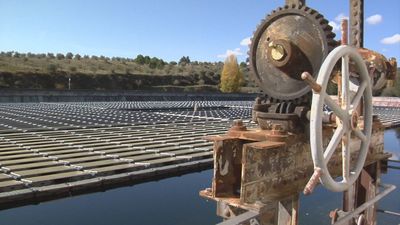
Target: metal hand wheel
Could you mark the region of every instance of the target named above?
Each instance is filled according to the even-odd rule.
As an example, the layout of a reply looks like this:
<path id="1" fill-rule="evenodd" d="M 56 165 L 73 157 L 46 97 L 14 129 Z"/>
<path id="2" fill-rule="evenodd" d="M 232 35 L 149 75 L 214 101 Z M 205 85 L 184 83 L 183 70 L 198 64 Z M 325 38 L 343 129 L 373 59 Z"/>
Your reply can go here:
<path id="1" fill-rule="evenodd" d="M 372 94 L 370 80 L 366 66 L 362 58 L 354 47 L 347 46 L 340 46 L 333 50 L 326 58 L 320 69 L 316 83 L 312 81 L 313 93 L 310 121 L 310 141 L 312 156 L 315 168 L 321 168 L 320 182 L 328 189 L 335 192 L 339 192 L 347 190 L 357 179 L 364 165 L 368 151 L 370 141 L 372 126 Z M 330 108 L 336 116 L 338 125 L 326 149 L 323 148 L 322 121 L 324 103 Z M 342 77 L 341 98 L 338 105 L 326 92 L 326 88 L 334 67 L 338 60 L 342 61 L 341 73 Z M 328 170 L 328 163 L 340 143 L 342 144 L 342 180 L 336 182 Z M 355 63 L 359 73 L 360 85 L 354 97 L 350 98 L 349 79 L 349 67 L 350 59 Z M 353 167 L 350 164 L 351 152 L 350 148 L 351 134 L 361 140 L 360 148 L 358 152 L 358 156 Z M 361 128 L 358 123 L 357 108 L 362 100 L 363 102 L 363 127 Z"/>

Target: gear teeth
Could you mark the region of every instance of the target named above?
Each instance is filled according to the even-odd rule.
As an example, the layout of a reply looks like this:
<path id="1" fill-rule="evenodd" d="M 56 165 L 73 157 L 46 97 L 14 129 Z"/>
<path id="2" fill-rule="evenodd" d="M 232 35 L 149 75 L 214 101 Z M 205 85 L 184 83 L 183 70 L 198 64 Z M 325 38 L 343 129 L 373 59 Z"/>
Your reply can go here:
<path id="1" fill-rule="evenodd" d="M 334 40 L 328 40 L 328 46 L 330 44 L 331 45 L 335 45 L 336 43 L 336 41 Z"/>
<path id="2" fill-rule="evenodd" d="M 332 32 L 333 28 L 329 25 L 325 24 L 323 30 L 324 28 L 324 31 L 328 32 Z"/>
<path id="3" fill-rule="evenodd" d="M 326 32 L 326 36 L 329 38 L 333 38 L 331 39 L 335 38 L 336 34 L 332 32 Z M 329 44 L 329 43 L 328 42 L 328 44 Z"/>
<path id="4" fill-rule="evenodd" d="M 289 5 L 286 5 L 275 10 L 274 10 L 263 19 L 261 21 L 257 28 L 253 33 L 253 35 L 248 53 L 249 57 L 249 62 L 251 70 L 251 73 L 249 77 L 254 84 L 256 84 L 259 91 L 259 96 L 271 103 L 280 103 L 284 102 L 289 103 L 294 103 L 300 105 L 309 104 L 311 97 L 310 92 L 302 96 L 293 99 L 287 100 L 280 99 L 275 97 L 268 96 L 262 89 L 259 83 L 259 80 L 256 75 L 257 69 L 255 63 L 252 59 L 253 50 L 252 45 L 258 40 L 259 36 L 255 37 L 257 36 L 260 29 L 264 29 L 263 26 L 266 27 L 265 22 L 269 20 L 273 16 L 277 13 L 282 14 L 286 9 L 290 12 L 297 10 L 301 11 L 308 14 L 307 17 L 312 19 L 314 18 L 317 25 L 319 24 L 326 37 L 326 42 L 328 49 L 327 48 L 328 53 L 336 47 L 338 43 L 333 38 L 337 35 L 332 31 L 332 27 L 328 23 L 330 22 L 324 18 L 322 14 L 315 10 L 307 6 L 300 4 L 293 4 Z"/>
<path id="5" fill-rule="evenodd" d="M 330 23 L 329 22 L 329 21 L 323 18 L 323 19 L 320 20 L 320 24 L 322 25 Z"/>

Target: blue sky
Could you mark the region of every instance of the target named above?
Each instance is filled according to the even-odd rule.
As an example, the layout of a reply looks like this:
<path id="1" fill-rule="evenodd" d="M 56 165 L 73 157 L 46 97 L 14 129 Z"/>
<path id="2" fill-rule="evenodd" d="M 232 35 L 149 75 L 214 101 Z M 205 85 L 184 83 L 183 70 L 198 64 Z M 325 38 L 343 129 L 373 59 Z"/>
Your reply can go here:
<path id="1" fill-rule="evenodd" d="M 257 25 L 272 10 L 284 4 L 284 0 L 141 0 L 37 0 L 33 1 L 25 0 L 0 0 L 0 51 L 11 51 L 41 53 L 64 53 L 69 52 L 92 55 L 119 56 L 133 58 L 138 54 L 148 55 L 158 57 L 168 61 L 177 60 L 183 56 L 190 56 L 191 60 L 206 61 L 222 61 L 225 54 L 231 52 L 238 55 L 239 60 L 246 60 L 248 47 L 244 45 L 247 38 L 251 36 Z M 365 47 L 378 51 L 389 57 L 397 57 L 400 61 L 400 0 L 365 0 L 365 17 L 370 19 L 365 24 Z M 348 16 L 348 0 L 306 0 L 309 6 L 319 11 L 334 24 L 340 24 L 336 19 L 341 15 Z"/>

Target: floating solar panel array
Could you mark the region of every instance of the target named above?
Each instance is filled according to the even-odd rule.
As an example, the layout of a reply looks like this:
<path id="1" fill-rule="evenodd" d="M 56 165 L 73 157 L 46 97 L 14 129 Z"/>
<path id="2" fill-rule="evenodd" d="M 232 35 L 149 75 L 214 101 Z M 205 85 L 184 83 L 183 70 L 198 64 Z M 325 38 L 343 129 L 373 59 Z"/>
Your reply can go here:
<path id="1" fill-rule="evenodd" d="M 15 205 L 78 194 L 109 187 L 119 183 L 139 181 L 143 179 L 153 179 L 162 175 L 168 176 L 212 165 L 212 143 L 204 140 L 204 136 L 223 134 L 230 126 L 233 119 L 241 118 L 247 120 L 251 117 L 251 101 L 172 101 L 170 102 L 87 102 L 65 103 L 26 103 L 0 104 L 0 207 L 7 208 Z"/>
<path id="2" fill-rule="evenodd" d="M 204 136 L 224 134 L 231 125 L 232 120 L 241 118 L 250 125 L 252 101 L 138 101 L 136 102 L 99 102 L 49 103 L 8 103 L 0 104 L 0 207 L 7 208 L 19 204 L 26 204 L 30 201 L 35 203 L 43 200 L 73 195 L 111 187 L 117 185 L 154 179 L 158 177 L 169 176 L 202 168 L 210 168 L 212 164 L 212 143 L 204 140 Z M 374 111 L 386 122 L 399 122 L 400 108 L 375 107 Z"/>
<path id="3" fill-rule="evenodd" d="M 400 126 L 400 108 L 395 107 L 391 107 L 375 106 L 373 111 L 375 115 L 378 115 L 380 120 L 386 128 L 387 127 L 393 127 Z"/>
<path id="4" fill-rule="evenodd" d="M 0 133 L 2 129 L 7 132 L 11 130 L 22 132 L 33 130 L 79 128 L 98 127 L 121 126 L 147 124 L 152 124 L 194 121 L 213 121 L 228 120 L 240 118 L 246 119 L 250 118 L 251 112 L 251 101 L 227 101 L 219 102 L 215 101 L 211 102 L 200 101 L 196 102 L 186 101 L 182 102 L 176 101 L 171 102 L 104 102 L 58 103 L 39 103 L 1 104 L 0 109 Z"/>

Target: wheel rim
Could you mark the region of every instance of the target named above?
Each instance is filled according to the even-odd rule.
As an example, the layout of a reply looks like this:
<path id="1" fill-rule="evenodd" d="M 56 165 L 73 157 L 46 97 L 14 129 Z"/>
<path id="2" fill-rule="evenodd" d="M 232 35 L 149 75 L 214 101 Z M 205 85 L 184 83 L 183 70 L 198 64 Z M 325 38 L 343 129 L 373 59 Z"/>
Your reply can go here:
<path id="1" fill-rule="evenodd" d="M 355 48 L 348 46 L 340 46 L 333 50 L 328 56 L 322 65 L 316 82 L 322 87 L 319 93 L 313 92 L 313 97 L 311 110 L 310 129 L 310 143 L 314 166 L 322 169 L 321 182 L 326 188 L 332 191 L 338 192 L 346 190 L 356 181 L 363 167 L 368 151 L 372 128 L 372 94 L 369 76 L 365 63 Z M 326 92 L 327 85 L 334 66 L 338 60 L 342 60 L 342 98 L 343 100 L 339 106 Z M 325 150 L 323 147 L 322 120 L 323 108 L 324 104 L 328 105 L 333 111 L 340 122 Z M 328 170 L 328 163 L 330 159 L 340 143 L 342 143 L 342 175 L 343 179 L 340 181 L 335 181 Z M 350 58 L 355 63 L 359 70 L 361 83 L 356 94 L 351 99 L 349 95 L 349 64 Z M 351 133 L 361 140 L 360 150 L 354 167 L 350 168 L 350 160 L 351 156 L 350 147 L 350 141 Z M 361 130 L 355 120 L 357 116 L 353 114 L 363 98 L 364 110 L 363 121 L 364 126 Z"/>

